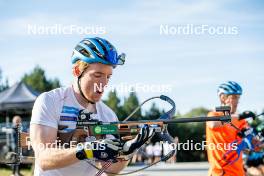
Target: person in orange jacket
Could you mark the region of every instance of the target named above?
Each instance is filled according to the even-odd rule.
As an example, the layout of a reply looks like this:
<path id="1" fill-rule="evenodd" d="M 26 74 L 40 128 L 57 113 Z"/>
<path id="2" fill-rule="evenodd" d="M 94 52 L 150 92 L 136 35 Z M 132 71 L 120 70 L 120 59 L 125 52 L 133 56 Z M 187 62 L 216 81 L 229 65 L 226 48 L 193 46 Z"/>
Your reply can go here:
<path id="1" fill-rule="evenodd" d="M 217 121 L 211 121 L 206 123 L 206 135 L 208 160 L 210 165 L 210 168 L 208 174 L 210 176 L 241 176 L 245 175 L 243 164 L 242 155 L 239 156 L 238 160 L 230 164 L 227 163 L 222 159 L 226 152 L 232 150 L 232 144 L 235 140 L 239 138 L 238 134 L 240 130 L 236 129 L 228 123 L 224 123 Z M 242 95 L 242 90 L 241 86 L 237 83 L 233 81 L 228 81 L 221 84 L 218 88 L 218 95 L 222 106 L 231 106 L 231 121 L 238 129 L 248 128 L 248 124 L 244 118 L 251 117 L 255 117 L 254 113 L 250 111 L 245 112 L 241 114 L 237 114 L 237 107 L 239 103 L 240 96 Z M 208 117 L 213 116 L 221 116 L 224 114 L 221 112 L 212 112 L 214 111 L 208 113 Z"/>

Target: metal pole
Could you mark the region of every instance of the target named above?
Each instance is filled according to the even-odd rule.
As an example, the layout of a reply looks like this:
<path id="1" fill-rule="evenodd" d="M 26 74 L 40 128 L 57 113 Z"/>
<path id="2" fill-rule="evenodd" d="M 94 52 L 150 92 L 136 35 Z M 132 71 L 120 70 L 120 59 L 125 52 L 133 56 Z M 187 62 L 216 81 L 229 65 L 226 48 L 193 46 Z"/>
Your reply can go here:
<path id="1" fill-rule="evenodd" d="M 6 132 L 6 144 L 8 147 L 9 149 L 10 147 L 10 137 L 8 132 Z M 9 118 L 7 110 L 6 112 L 6 128 L 8 128 L 9 122 Z"/>

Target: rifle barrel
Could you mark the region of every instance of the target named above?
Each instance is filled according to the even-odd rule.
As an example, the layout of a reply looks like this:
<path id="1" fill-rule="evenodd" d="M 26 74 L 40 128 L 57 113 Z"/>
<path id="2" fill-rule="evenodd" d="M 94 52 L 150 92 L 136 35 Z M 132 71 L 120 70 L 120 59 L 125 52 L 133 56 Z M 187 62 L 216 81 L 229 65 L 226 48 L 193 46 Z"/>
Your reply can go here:
<path id="1" fill-rule="evenodd" d="M 111 122 L 111 124 L 123 124 L 136 123 L 140 123 L 157 122 L 162 122 L 166 124 L 175 123 L 182 123 L 199 122 L 214 121 L 229 122 L 231 121 L 231 117 L 229 116 L 213 116 L 211 117 L 199 117 L 185 118 L 169 119 L 165 119 L 149 120 L 131 121 L 127 121 L 121 122 L 123 121 L 117 122 Z"/>

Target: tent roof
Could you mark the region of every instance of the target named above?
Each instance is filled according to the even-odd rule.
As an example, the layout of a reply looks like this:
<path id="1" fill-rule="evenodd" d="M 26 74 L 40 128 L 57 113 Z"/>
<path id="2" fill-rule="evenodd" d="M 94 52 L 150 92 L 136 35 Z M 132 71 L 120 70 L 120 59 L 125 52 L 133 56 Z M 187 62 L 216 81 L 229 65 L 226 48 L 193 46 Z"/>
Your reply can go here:
<path id="1" fill-rule="evenodd" d="M 0 110 L 17 109 L 31 109 L 33 106 L 35 100 L 39 94 L 31 89 L 31 88 L 22 82 L 20 82 L 13 85 L 13 86 L 6 90 L 0 93 Z"/>

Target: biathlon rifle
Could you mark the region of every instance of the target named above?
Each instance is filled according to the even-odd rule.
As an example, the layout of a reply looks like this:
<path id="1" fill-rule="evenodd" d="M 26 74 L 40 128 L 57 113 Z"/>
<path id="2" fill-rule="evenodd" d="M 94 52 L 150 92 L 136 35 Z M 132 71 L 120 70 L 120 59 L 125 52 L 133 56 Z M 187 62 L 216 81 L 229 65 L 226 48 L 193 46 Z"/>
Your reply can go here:
<path id="1" fill-rule="evenodd" d="M 112 135 L 124 142 L 133 138 L 137 135 L 141 127 L 146 124 L 155 129 L 155 133 L 158 135 L 162 142 L 167 142 L 170 144 L 174 142 L 173 137 L 169 133 L 167 129 L 168 124 L 184 123 L 197 122 L 216 121 L 220 121 L 224 123 L 227 123 L 231 121 L 230 110 L 230 106 L 224 106 L 216 107 L 216 111 L 223 112 L 223 116 L 203 117 L 179 118 L 173 118 L 176 110 L 176 106 L 174 101 L 165 95 L 160 95 L 162 96 L 153 97 L 146 100 L 141 104 L 123 121 L 107 122 L 103 122 L 97 119 L 91 119 L 91 113 L 86 110 L 80 110 L 76 123 L 76 129 L 70 132 L 67 130 L 68 126 L 59 125 L 58 130 L 62 132 L 58 134 L 58 139 L 64 143 L 68 143 L 72 141 L 80 142 L 84 142 L 88 140 L 94 140 L 103 138 L 107 135 Z M 163 100 L 171 105 L 171 109 L 161 115 L 158 119 L 154 120 L 150 120 L 128 121 L 146 102 L 157 98 Z M 18 155 L 16 163 L 23 162 L 22 148 L 28 147 L 29 143 L 29 133 L 20 132 L 18 131 L 18 136 L 19 140 L 17 155 Z M 165 161 L 174 155 L 175 151 L 173 150 L 164 156 L 158 161 L 137 171 L 145 169 L 161 161 Z M 91 139 L 91 136 L 95 136 L 95 138 Z M 68 132 L 63 133 L 64 130 Z M 95 167 L 92 163 L 89 163 Z M 126 175 L 127 173 L 120 175 Z"/>

